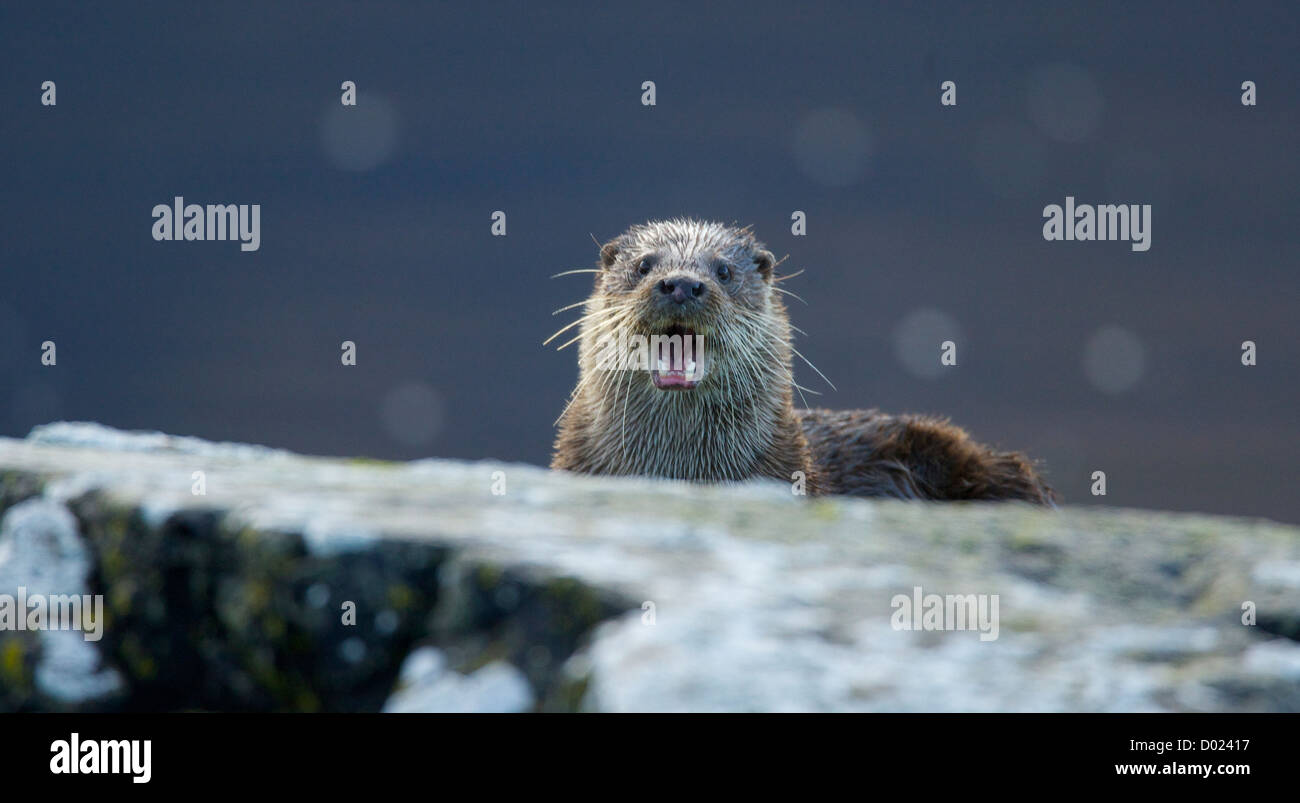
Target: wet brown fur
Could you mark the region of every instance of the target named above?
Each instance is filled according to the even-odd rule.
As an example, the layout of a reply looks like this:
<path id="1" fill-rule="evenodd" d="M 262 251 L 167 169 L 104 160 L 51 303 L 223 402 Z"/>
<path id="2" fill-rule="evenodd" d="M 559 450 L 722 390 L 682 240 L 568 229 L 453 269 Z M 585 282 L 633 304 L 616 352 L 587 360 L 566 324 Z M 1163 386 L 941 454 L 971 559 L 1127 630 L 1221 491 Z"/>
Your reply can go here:
<path id="1" fill-rule="evenodd" d="M 551 467 L 585 473 L 643 475 L 711 482 L 767 477 L 789 482 L 801 471 L 808 493 L 942 500 L 1020 500 L 1053 505 L 1055 496 L 1023 454 L 997 451 L 973 441 L 963 430 L 941 419 L 913 415 L 891 416 L 875 410 L 840 411 L 795 409 L 790 324 L 773 275 L 775 259 L 747 230 L 691 220 L 670 220 L 637 225 L 602 247 L 594 287 L 572 341 L 579 343 L 580 380 L 561 418 Z M 708 284 L 707 305 L 690 323 L 707 336 L 712 366 L 695 390 L 665 392 L 654 387 L 645 371 L 605 371 L 596 369 L 596 339 L 620 330 L 649 335 L 666 321 L 652 302 L 652 282 L 665 275 L 685 275 Z M 717 282 L 716 265 L 725 263 L 733 269 L 729 281 Z M 636 268 L 650 254 L 655 267 L 644 276 Z"/>
<path id="2" fill-rule="evenodd" d="M 1029 460 L 1020 453 L 995 451 L 972 440 L 965 431 L 939 418 L 911 415 L 891 416 L 875 410 L 836 411 L 818 409 L 798 411 L 815 463 L 822 469 L 825 492 L 851 495 L 944 500 L 1024 500 L 1042 504 L 1055 504 L 1055 493 L 1042 480 Z"/>

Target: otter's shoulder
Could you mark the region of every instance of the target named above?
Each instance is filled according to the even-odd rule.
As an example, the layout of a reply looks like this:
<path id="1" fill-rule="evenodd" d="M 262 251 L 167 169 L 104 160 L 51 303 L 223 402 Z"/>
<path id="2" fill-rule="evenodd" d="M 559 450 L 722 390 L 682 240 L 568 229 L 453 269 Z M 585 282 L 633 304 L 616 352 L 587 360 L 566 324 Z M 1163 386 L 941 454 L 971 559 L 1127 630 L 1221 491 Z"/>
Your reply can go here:
<path id="1" fill-rule="evenodd" d="M 1055 493 L 1046 485 L 1030 461 L 1020 453 L 996 451 L 971 439 L 965 431 L 942 418 L 914 415 L 890 415 L 874 409 L 837 411 L 814 409 L 796 411 L 814 459 L 830 492 L 864 496 L 956 500 L 1018 499 L 1049 505 L 1055 502 Z"/>

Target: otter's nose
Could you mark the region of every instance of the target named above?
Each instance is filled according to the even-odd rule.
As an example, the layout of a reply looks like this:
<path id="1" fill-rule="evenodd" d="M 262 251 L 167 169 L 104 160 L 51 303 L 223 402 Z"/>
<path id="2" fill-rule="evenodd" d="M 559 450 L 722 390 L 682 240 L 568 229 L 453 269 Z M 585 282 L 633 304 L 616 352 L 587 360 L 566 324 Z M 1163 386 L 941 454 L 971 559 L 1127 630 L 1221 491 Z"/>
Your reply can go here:
<path id="1" fill-rule="evenodd" d="M 678 304 L 685 304 L 688 300 L 701 298 L 706 294 L 707 289 L 704 283 L 687 277 L 672 277 L 661 280 L 658 284 L 658 288 L 663 295 L 670 297 L 672 301 Z"/>

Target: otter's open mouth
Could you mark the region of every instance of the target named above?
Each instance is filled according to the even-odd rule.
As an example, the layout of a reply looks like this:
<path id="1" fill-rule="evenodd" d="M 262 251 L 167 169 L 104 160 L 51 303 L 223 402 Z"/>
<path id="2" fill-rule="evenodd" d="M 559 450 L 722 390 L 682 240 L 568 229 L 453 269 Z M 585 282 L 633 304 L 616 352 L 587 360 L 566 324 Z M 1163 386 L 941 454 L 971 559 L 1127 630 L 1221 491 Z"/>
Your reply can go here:
<path id="1" fill-rule="evenodd" d="M 707 361 L 703 346 L 703 339 L 692 328 L 673 324 L 660 334 L 653 337 L 651 343 L 652 368 L 651 379 L 656 388 L 663 390 L 689 390 L 694 388 L 706 373 Z"/>

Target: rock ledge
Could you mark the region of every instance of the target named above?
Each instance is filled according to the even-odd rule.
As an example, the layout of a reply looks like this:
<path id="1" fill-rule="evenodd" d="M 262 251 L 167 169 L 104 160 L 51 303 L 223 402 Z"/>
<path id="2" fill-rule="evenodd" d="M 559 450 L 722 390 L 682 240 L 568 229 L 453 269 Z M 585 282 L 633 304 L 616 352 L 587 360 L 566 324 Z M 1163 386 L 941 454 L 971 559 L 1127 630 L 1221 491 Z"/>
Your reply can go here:
<path id="1" fill-rule="evenodd" d="M 0 594 L 102 595 L 102 638 L 93 642 L 77 631 L 0 630 L 0 710 L 565 711 L 1143 711 L 1300 710 L 1300 529 L 1269 522 L 1142 511 L 800 499 L 776 483 L 707 487 L 644 480 L 578 477 L 523 465 L 435 460 L 400 463 L 306 457 L 262 447 L 62 423 L 37 428 L 25 441 L 0 438 Z M 896 630 L 893 600 L 918 588 L 940 595 L 998 595 L 996 639 L 968 630 Z M 1242 624 L 1245 603 L 1256 623 Z"/>

